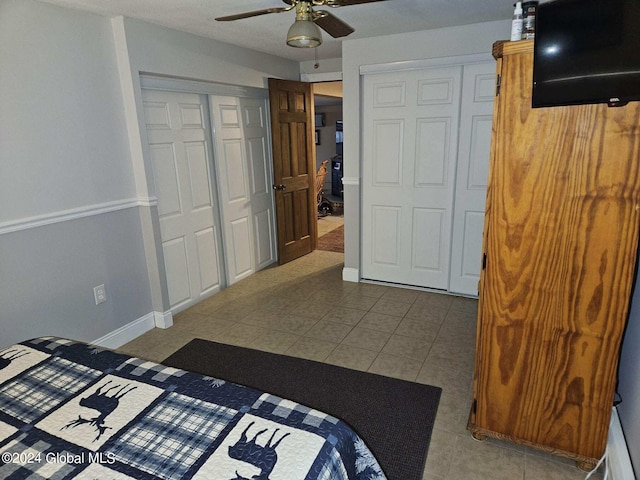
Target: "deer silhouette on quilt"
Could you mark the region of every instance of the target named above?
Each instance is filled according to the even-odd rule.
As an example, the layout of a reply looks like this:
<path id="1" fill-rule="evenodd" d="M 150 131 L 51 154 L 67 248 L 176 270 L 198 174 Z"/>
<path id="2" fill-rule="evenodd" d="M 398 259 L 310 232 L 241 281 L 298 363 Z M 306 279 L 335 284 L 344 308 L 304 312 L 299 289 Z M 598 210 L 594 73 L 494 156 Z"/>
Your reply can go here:
<path id="1" fill-rule="evenodd" d="M 23 351 L 12 349 L 3 353 L 0 357 L 0 370 L 4 369 L 10 365 L 12 361 L 23 356 L 28 355 L 29 351 Z"/>
<path id="2" fill-rule="evenodd" d="M 261 469 L 260 474 L 252 476 L 251 479 L 241 476 L 236 470 L 236 478 L 230 480 L 269 480 L 269 476 L 273 470 L 277 461 L 277 456 L 276 449 L 283 439 L 291 433 L 283 434 L 275 443 L 272 443 L 279 429 L 275 429 L 264 447 L 256 443 L 257 438 L 268 430 L 267 428 L 261 430 L 255 434 L 251 440 L 247 440 L 247 432 L 253 426 L 255 422 L 251 422 L 242 433 L 240 439 L 233 445 L 229 447 L 229 457 L 252 465 Z"/>
<path id="3" fill-rule="evenodd" d="M 73 420 L 60 429 L 74 428 L 80 425 L 87 424 L 93 426 L 98 433 L 97 437 L 92 441 L 97 441 L 107 430 L 112 428 L 105 425 L 106 417 L 110 415 L 119 405 L 121 398 L 138 387 L 134 386 L 129 388 L 128 384 L 121 386 L 119 384 L 106 387 L 113 381 L 109 380 L 105 384 L 101 386 L 93 393 L 86 397 L 80 399 L 79 405 L 96 411 L 100 414 L 95 417 L 86 419 L 79 415 L 77 420 Z"/>

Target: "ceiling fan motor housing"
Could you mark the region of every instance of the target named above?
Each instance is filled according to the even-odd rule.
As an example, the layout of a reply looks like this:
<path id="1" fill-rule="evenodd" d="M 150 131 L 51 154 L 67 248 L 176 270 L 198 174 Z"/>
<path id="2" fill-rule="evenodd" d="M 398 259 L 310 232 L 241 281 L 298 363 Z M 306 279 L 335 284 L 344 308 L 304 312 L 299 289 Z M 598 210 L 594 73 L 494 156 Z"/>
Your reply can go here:
<path id="1" fill-rule="evenodd" d="M 299 1 L 296 5 L 296 16 L 294 24 L 290 27 L 287 36 L 287 44 L 294 47 L 303 48 L 311 48 L 319 46 L 322 42 L 322 37 L 320 29 L 313 21 L 313 10 L 310 2 L 306 1 Z"/>

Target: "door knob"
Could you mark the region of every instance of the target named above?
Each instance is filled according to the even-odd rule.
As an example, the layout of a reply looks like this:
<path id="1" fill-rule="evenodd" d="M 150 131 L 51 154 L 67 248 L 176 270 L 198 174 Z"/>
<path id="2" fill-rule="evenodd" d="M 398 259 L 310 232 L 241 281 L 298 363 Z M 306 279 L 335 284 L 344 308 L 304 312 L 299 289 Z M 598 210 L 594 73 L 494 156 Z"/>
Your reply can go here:
<path id="1" fill-rule="evenodd" d="M 278 191 L 285 190 L 286 188 L 286 186 L 282 184 L 278 185 L 274 185 L 272 186 L 274 190 Z"/>

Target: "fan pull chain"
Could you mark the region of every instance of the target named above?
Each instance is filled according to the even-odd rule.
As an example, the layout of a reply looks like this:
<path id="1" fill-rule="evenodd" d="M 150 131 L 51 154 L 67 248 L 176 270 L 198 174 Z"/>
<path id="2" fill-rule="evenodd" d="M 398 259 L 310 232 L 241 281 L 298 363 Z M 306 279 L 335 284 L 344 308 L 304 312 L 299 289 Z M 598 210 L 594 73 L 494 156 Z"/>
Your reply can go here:
<path id="1" fill-rule="evenodd" d="M 315 62 L 313 67 L 314 69 L 318 69 L 319 68 L 318 55 L 317 51 L 317 47 L 314 47 L 315 55 Z"/>

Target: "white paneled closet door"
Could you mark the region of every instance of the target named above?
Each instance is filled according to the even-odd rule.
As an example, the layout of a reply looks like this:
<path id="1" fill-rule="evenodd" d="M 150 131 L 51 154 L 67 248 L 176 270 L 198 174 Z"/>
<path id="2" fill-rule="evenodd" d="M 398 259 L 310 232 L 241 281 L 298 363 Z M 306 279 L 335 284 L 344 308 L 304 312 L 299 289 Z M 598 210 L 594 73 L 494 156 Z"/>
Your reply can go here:
<path id="1" fill-rule="evenodd" d="M 147 133 L 157 197 L 162 246 L 167 280 L 170 308 L 174 313 L 221 289 L 222 279 L 220 226 L 216 220 L 215 203 L 216 196 L 212 186 L 210 150 L 207 140 L 207 118 L 204 101 L 206 97 L 194 94 L 147 90 L 143 90 L 143 103 Z"/>
<path id="2" fill-rule="evenodd" d="M 228 284 L 230 285 L 276 261 L 275 224 L 273 198 L 271 190 L 272 169 L 269 143 L 268 116 L 266 99 L 210 95 L 210 100 L 216 163 L 218 173 Z"/>
<path id="3" fill-rule="evenodd" d="M 495 96 L 495 61 L 464 66 L 463 86 L 461 106 L 459 148 L 453 228 L 450 283 L 450 292 L 477 296 L 482 260 L 482 244 L 491 136 L 493 105 Z"/>
<path id="4" fill-rule="evenodd" d="M 363 181 L 362 196 L 362 278 L 436 289 L 475 296 L 481 268 L 481 256 L 495 82 L 495 65 L 493 61 L 470 64 L 368 74 L 364 78 Z"/>
<path id="5" fill-rule="evenodd" d="M 448 289 L 459 119 L 462 66 L 453 66 L 364 75 L 364 113 L 362 183 L 362 278 L 444 290 Z"/>

